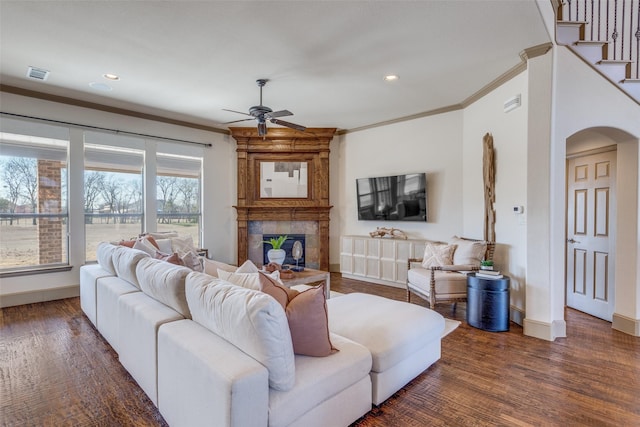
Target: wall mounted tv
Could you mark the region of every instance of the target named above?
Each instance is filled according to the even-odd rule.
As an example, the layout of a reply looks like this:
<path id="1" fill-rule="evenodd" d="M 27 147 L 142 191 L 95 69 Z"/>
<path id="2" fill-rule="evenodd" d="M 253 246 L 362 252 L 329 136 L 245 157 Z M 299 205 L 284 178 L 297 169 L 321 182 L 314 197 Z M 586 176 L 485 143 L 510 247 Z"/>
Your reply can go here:
<path id="1" fill-rule="evenodd" d="M 368 178 L 360 178 L 356 180 L 357 193 L 358 215 L 358 220 L 397 221 L 427 221 L 426 174 L 422 173 L 392 176 Z"/>

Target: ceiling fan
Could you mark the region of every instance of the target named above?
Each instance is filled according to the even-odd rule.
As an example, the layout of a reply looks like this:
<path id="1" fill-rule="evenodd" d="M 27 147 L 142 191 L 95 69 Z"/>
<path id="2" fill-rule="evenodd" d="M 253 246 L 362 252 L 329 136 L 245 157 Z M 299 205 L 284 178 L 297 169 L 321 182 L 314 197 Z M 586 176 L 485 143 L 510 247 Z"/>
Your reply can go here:
<path id="1" fill-rule="evenodd" d="M 228 109 L 224 109 L 222 110 L 250 116 L 251 118 L 244 119 L 223 123 L 228 124 L 251 120 L 256 120 L 257 122 L 258 136 L 265 136 L 267 133 L 266 121 L 300 131 L 305 131 L 306 127 L 293 123 L 278 119 L 280 117 L 293 115 L 294 114 L 287 110 L 273 111 L 269 107 L 262 105 L 262 89 L 269 79 L 259 79 L 255 81 L 260 88 L 260 105 L 253 106 L 249 109 L 249 113 L 246 113 Z"/>

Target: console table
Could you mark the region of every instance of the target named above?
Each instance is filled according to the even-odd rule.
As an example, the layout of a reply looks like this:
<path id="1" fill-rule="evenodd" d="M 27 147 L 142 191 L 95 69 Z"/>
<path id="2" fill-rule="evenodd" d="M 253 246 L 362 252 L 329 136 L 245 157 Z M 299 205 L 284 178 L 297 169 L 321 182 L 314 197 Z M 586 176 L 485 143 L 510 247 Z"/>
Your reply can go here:
<path id="1" fill-rule="evenodd" d="M 412 258 L 422 258 L 427 240 L 419 240 L 384 238 L 374 238 L 367 236 L 352 236 L 346 235 L 341 237 L 340 268 L 343 277 L 401 288 L 406 288 L 407 272 L 407 259 Z"/>

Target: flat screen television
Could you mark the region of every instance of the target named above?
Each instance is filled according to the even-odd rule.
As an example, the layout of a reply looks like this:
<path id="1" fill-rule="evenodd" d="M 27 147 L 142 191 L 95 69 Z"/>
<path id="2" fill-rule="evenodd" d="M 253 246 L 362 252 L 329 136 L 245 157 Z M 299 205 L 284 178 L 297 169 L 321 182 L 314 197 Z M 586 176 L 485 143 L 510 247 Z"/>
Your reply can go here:
<path id="1" fill-rule="evenodd" d="M 397 221 L 427 221 L 426 174 L 422 173 L 369 178 L 360 178 L 356 180 L 358 213 L 358 220 Z"/>

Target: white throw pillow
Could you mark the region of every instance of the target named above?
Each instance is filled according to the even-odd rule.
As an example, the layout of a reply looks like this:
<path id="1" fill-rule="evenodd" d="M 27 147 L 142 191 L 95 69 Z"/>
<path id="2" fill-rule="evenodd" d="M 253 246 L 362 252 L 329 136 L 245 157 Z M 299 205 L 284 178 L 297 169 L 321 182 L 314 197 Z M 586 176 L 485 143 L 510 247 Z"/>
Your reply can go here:
<path id="1" fill-rule="evenodd" d="M 453 264 L 458 265 L 469 265 L 479 267 L 481 262 L 484 258 L 487 244 L 483 241 L 475 241 L 462 239 L 456 236 L 454 236 L 449 244 L 455 244 L 457 247 L 453 255 Z"/>
<path id="2" fill-rule="evenodd" d="M 423 268 L 428 268 L 438 266 L 452 265 L 454 253 L 457 245 L 453 244 L 452 245 L 436 244 L 426 243 L 422 264 Z"/>
<path id="3" fill-rule="evenodd" d="M 184 236 L 180 237 L 171 237 L 172 249 L 173 252 L 177 252 L 181 256 L 190 251 L 196 252 L 196 248 L 194 246 L 193 240 L 191 236 Z"/>
<path id="4" fill-rule="evenodd" d="M 194 251 L 190 251 L 179 257 L 184 265 L 194 271 L 203 272 L 203 265 L 199 256 Z"/>
<path id="5" fill-rule="evenodd" d="M 209 275 L 218 278 L 218 269 L 229 272 L 235 272 L 238 267 L 214 260 L 206 259 L 208 258 L 203 258 L 204 268 L 204 272 Z"/>
<path id="6" fill-rule="evenodd" d="M 250 260 L 246 260 L 242 265 L 235 270 L 236 273 L 258 273 L 259 271 L 258 267 Z"/>
<path id="7" fill-rule="evenodd" d="M 137 239 L 133 246 L 133 249 L 135 249 L 143 251 L 150 255 L 151 257 L 155 257 L 157 249 L 146 239 L 144 238 L 141 238 Z"/>
<path id="8" fill-rule="evenodd" d="M 256 290 L 260 290 L 260 272 L 250 273 L 246 273 L 228 272 L 218 268 L 218 277 L 230 283 L 246 288 Z M 280 279 L 279 271 L 275 271 L 267 275 L 276 281 L 280 284 L 283 285 Z"/>
<path id="9" fill-rule="evenodd" d="M 172 247 L 172 243 L 171 239 L 167 238 L 163 239 L 156 239 L 156 242 L 158 246 L 158 250 L 163 253 L 167 253 L 168 254 L 173 253 Z"/>

